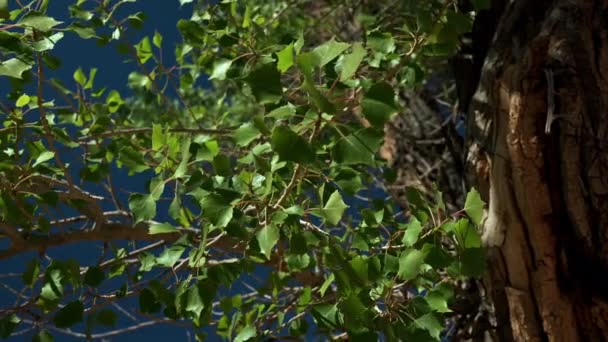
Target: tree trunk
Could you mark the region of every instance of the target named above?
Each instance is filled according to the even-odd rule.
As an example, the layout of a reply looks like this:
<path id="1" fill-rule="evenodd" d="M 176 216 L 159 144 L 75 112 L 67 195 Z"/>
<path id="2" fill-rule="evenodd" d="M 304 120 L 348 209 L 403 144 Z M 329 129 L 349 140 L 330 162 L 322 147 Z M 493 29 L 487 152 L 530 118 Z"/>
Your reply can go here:
<path id="1" fill-rule="evenodd" d="M 496 339 L 502 341 L 603 341 L 608 339 L 608 0 L 513 0 L 500 8 L 501 15 L 476 88 L 467 108 L 467 166 L 473 176 L 468 182 L 478 188 L 489 204 L 482 237 L 489 251 L 489 274 L 484 282 L 494 305 L 497 324 Z"/>

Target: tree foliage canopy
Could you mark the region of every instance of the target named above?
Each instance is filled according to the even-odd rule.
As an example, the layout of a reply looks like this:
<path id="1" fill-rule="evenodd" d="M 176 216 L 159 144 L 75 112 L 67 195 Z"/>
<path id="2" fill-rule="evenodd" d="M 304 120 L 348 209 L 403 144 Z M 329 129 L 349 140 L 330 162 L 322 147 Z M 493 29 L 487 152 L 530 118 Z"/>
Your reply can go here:
<path id="1" fill-rule="evenodd" d="M 147 18 L 131 0 L 73 1 L 65 18 L 53 18 L 46 14 L 53 1 L 41 0 L 11 6 L 0 0 L 0 78 L 12 87 L 2 94 L 0 141 L 0 228 L 3 232 L 0 261 L 29 260 L 11 284 L 17 288 L 13 306 L 0 308 L 0 336 L 29 332 L 40 342 L 61 334 L 97 338 L 129 331 L 122 318 L 125 310 L 142 322 L 180 324 L 192 330 L 200 340 L 209 335 L 237 341 L 323 335 L 371 341 L 381 335 L 389 339 L 439 340 L 453 295 L 453 280 L 481 275 L 484 257 L 476 227 L 482 219 L 483 202 L 474 190 L 469 193 L 464 209 L 456 213 L 447 213 L 439 191 L 431 202 L 414 189 L 407 189 L 409 211 L 401 211 L 382 189 L 393 174 L 377 153 L 383 142 L 383 125 L 401 109 L 397 89 L 418 87 L 458 49 L 460 36 L 470 30 L 474 13 L 459 13 L 455 1 L 333 1 L 225 0 L 212 5 L 202 0 L 180 0 L 178 5 L 192 6 L 192 16 L 175 22 L 183 39 L 178 42 L 165 41 L 159 32 L 134 41 L 133 35 Z M 67 35 L 94 40 L 124 56 L 132 67 L 126 90 L 95 82 L 96 73 L 110 72 L 104 64 L 90 70 L 60 64 L 52 49 Z M 95 260 L 55 257 L 53 252 L 72 244 L 99 251 Z M 116 178 L 146 180 L 145 191 L 126 193 L 114 185 Z M 74 79 L 55 79 L 48 76 L 54 69 L 69 70 Z M 473 0 L 476 11 L 486 4 Z"/>

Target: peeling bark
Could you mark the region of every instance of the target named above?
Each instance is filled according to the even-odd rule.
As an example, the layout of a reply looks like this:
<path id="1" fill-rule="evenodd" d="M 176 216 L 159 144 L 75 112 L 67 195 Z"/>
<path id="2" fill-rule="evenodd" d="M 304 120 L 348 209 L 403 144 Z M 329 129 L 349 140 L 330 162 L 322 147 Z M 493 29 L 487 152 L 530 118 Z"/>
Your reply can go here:
<path id="1" fill-rule="evenodd" d="M 482 70 L 479 84 L 468 109 L 467 166 L 474 176 L 468 182 L 479 187 L 489 206 L 483 229 L 484 242 L 490 250 L 490 273 L 485 282 L 494 304 L 497 322 L 496 339 L 506 341 L 597 341 L 608 340 L 608 236 L 608 99 L 608 1 L 582 0 L 532 1 L 514 0 L 504 10 Z M 556 119 L 547 118 L 553 109 Z"/>

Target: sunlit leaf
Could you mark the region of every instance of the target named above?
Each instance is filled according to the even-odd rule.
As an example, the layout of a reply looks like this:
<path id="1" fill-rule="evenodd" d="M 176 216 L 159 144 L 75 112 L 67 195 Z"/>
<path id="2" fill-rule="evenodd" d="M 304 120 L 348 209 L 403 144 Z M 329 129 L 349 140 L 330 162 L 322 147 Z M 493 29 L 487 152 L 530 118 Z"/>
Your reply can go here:
<path id="1" fill-rule="evenodd" d="M 58 25 L 62 23 L 61 21 L 58 21 L 51 17 L 49 17 L 41 13 L 37 12 L 30 12 L 20 20 L 19 24 L 33 28 L 37 30 L 45 32 Z"/>
<path id="2" fill-rule="evenodd" d="M 273 249 L 279 239 L 279 230 L 276 226 L 272 225 L 267 225 L 261 229 L 256 235 L 257 240 L 261 250 L 264 255 L 268 258 L 270 258 L 272 249 Z"/>
<path id="3" fill-rule="evenodd" d="M 328 200 L 322 210 L 322 215 L 329 224 L 333 225 L 337 225 L 340 221 L 345 211 L 349 206 L 344 202 L 340 193 L 336 189 L 330 196 Z"/>
<path id="4" fill-rule="evenodd" d="M 485 206 L 485 202 L 481 198 L 479 193 L 476 189 L 472 188 L 467 195 L 465 202 L 465 206 L 464 209 L 467 214 L 470 218 L 476 225 L 480 225 L 482 221 L 484 213 L 483 210 Z"/>

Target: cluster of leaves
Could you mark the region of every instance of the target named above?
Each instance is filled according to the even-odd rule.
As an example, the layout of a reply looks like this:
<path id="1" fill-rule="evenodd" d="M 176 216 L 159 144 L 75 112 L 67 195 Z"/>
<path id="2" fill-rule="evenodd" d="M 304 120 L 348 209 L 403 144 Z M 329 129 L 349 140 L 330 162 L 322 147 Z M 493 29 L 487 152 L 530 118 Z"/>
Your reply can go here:
<path id="1" fill-rule="evenodd" d="M 29 251 L 38 251 L 21 276 L 24 288 L 16 306 L 0 310 L 0 335 L 8 338 L 21 323 L 37 328 L 35 340 L 52 340 L 50 332 L 70 333 L 64 329 L 85 322 L 82 337 L 102 337 L 98 330 L 120 325 L 119 312 L 112 309 L 122 300 L 133 305 L 140 320 L 170 320 L 194 329 L 199 339 L 208 333 L 243 342 L 256 337 L 348 335 L 349 339 L 397 338 L 439 339 L 453 294 L 449 279 L 481 275 L 484 259 L 476 227 L 481 221 L 483 203 L 475 191 L 470 192 L 464 210 L 449 216 L 438 192 L 436 203 L 426 203 L 415 189 L 408 189 L 409 215 L 398 211 L 392 201 L 385 199 L 381 187 L 391 173 L 376 154 L 383 141 L 383 126 L 400 108 L 394 87 L 420 85 L 428 71 L 457 50 L 459 36 L 470 29 L 471 15 L 458 12 L 453 1 L 406 1 L 384 6 L 361 1 L 224 1 L 212 6 L 203 1 L 192 4 L 193 17 L 176 22 L 184 41 L 171 47 L 158 32 L 131 43 L 131 32 L 142 26 L 143 12 L 117 18 L 118 9 L 133 1 L 77 1 L 69 7 L 69 25 L 44 14 L 49 1 L 34 1 L 11 10 L 0 0 L 0 76 L 10 78 L 12 88 L 1 108 L 0 151 L 0 226 L 9 245 L 0 251 L 0 259 L 7 260 Z M 101 88 L 94 83 L 97 70 L 74 69 L 73 80 L 45 79 L 45 70 L 62 68 L 51 50 L 66 33 L 116 48 L 130 59 L 135 70 L 127 76 L 128 90 Z M 93 241 L 104 244 L 98 262 L 81 266 L 78 261 L 43 257 L 54 248 Z M 117 174 L 126 179 L 147 179 L 146 190 L 125 195 L 112 185 Z M 168 49 L 175 49 L 174 61 L 166 63 Z"/>

